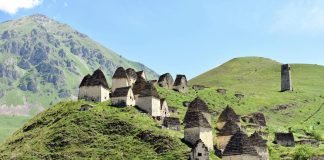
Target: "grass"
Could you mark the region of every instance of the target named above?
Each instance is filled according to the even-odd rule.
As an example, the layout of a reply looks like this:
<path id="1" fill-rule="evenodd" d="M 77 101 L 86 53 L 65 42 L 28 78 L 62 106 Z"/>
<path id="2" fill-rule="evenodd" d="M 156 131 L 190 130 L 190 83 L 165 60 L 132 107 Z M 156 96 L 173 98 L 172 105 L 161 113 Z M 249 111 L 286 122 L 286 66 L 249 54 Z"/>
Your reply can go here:
<path id="1" fill-rule="evenodd" d="M 11 116 L 1 115 L 0 118 L 0 125 L 3 126 L 7 126 L 5 127 L 1 127 L 0 130 L 0 141 L 2 142 L 4 141 L 6 137 L 8 137 L 14 133 L 17 129 L 18 128 L 20 128 L 22 123 L 23 124 L 26 123 L 27 120 L 31 118 L 30 117 L 24 116 Z"/>
<path id="2" fill-rule="evenodd" d="M 158 124 L 151 118 L 145 114 L 138 112 L 135 108 L 131 107 L 122 109 L 109 106 L 108 103 L 92 104 L 95 107 L 88 111 L 79 111 L 80 105 L 88 103 L 83 101 L 76 102 L 62 102 L 41 113 L 29 121 L 11 137 L 8 139 L 4 145 L 0 147 L 0 159 L 7 159 L 10 157 L 36 159 L 55 159 L 59 158 L 68 159 L 159 159 L 186 159 L 190 150 L 187 146 L 180 141 L 182 134 L 175 131 L 168 131 L 159 129 Z"/>

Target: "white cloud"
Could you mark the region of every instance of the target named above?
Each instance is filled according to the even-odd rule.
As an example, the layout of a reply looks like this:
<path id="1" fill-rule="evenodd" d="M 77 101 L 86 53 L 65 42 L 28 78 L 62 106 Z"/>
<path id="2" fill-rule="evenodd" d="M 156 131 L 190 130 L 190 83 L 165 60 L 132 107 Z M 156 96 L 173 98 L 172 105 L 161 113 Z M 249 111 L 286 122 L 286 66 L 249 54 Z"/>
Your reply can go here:
<path id="1" fill-rule="evenodd" d="M 0 0 L 0 11 L 3 11 L 10 14 L 14 14 L 20 9 L 29 9 L 34 7 L 42 3 L 42 0 Z"/>
<path id="2" fill-rule="evenodd" d="M 275 12 L 275 17 L 273 25 L 270 28 L 271 31 L 276 32 L 299 32 L 297 33 L 306 32 L 311 32 L 324 31 L 324 1 L 320 0 L 292 0 L 281 8 Z"/>

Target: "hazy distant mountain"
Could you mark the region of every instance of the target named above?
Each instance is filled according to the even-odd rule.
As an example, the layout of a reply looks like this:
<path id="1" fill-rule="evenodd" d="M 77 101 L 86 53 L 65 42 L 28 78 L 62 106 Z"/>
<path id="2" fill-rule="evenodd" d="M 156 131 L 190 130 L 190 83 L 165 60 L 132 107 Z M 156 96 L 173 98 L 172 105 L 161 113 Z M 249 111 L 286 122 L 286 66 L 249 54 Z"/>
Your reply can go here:
<path id="1" fill-rule="evenodd" d="M 142 64 L 127 60 L 120 55 L 104 47 L 87 36 L 75 30 L 69 26 L 48 18 L 46 16 L 37 14 L 16 20 L 7 21 L 0 24 L 0 111 L 2 114 L 11 112 L 19 114 L 26 114 L 34 108 L 47 106 L 51 103 L 57 102 L 62 99 L 71 98 L 77 94 L 78 85 L 82 77 L 100 67 L 105 72 L 106 76 L 110 77 L 118 66 L 128 67 L 132 67 L 137 70 L 145 70 L 149 78 L 156 78 L 157 74 L 153 71 Z M 9 104 L 18 108 L 8 108 Z"/>

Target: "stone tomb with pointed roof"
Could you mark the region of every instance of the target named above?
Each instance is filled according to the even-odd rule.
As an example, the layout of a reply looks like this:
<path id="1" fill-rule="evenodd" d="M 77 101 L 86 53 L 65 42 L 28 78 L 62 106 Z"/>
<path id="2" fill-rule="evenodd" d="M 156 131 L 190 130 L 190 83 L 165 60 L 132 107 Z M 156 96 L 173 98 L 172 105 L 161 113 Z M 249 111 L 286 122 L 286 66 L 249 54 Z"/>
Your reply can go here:
<path id="1" fill-rule="evenodd" d="M 132 90 L 130 86 L 129 87 L 117 88 L 111 95 L 111 103 L 115 106 L 122 107 L 131 106 L 135 106 L 135 98 Z"/>
<path id="2" fill-rule="evenodd" d="M 218 130 L 221 130 L 228 121 L 232 121 L 236 123 L 240 126 L 240 119 L 239 117 L 231 107 L 227 106 L 222 112 L 219 117 L 216 125 Z"/>
<path id="3" fill-rule="evenodd" d="M 199 112 L 203 114 L 203 115 L 209 123 L 211 126 L 211 112 L 210 114 L 207 104 L 200 98 L 198 97 L 192 101 L 189 105 L 187 111 L 185 115 L 184 122 L 185 123 L 187 122 L 186 117 L 191 116 L 189 115 L 193 112 Z"/>
<path id="4" fill-rule="evenodd" d="M 209 160 L 209 153 L 208 148 L 200 138 L 194 145 L 191 151 L 190 157 L 189 160 Z"/>
<path id="5" fill-rule="evenodd" d="M 109 100 L 109 87 L 107 81 L 103 72 L 99 69 L 98 69 L 91 75 L 89 75 L 89 74 L 84 77 L 79 86 L 79 90 L 78 97 L 79 100 L 82 99 L 89 101 L 97 102 L 101 102 Z"/>
<path id="6" fill-rule="evenodd" d="M 260 160 L 269 160 L 269 152 L 267 144 L 267 140 L 265 140 L 256 132 L 255 132 L 249 137 L 252 147 L 253 145 L 256 150 L 260 158 Z"/>
<path id="7" fill-rule="evenodd" d="M 211 122 L 210 123 L 211 116 L 208 110 L 208 108 L 205 102 L 199 98 L 196 98 L 195 100 L 191 102 L 185 115 L 184 121 L 183 121 L 185 125 L 184 136 L 184 140 L 193 146 L 200 138 L 208 148 L 209 150 L 213 150 L 213 140 Z"/>
<path id="8" fill-rule="evenodd" d="M 166 117 L 170 117 L 170 115 L 168 105 L 166 99 L 160 99 L 160 103 L 161 109 L 160 107 L 161 113 L 161 119 L 164 119 Z"/>
<path id="9" fill-rule="evenodd" d="M 241 130 L 239 126 L 236 122 L 230 121 L 228 121 L 224 126 L 217 134 L 217 148 L 223 151 L 225 149 L 229 142 L 232 136 Z"/>
<path id="10" fill-rule="evenodd" d="M 131 86 L 130 81 L 125 69 L 123 67 L 119 67 L 115 72 L 112 78 L 112 92 L 114 92 L 116 88 L 121 88 Z"/>
<path id="11" fill-rule="evenodd" d="M 144 87 L 140 92 L 136 99 L 136 106 L 140 109 L 144 111 L 150 115 L 155 118 L 161 117 L 161 104 L 160 97 L 155 87 L 150 83 L 146 83 Z"/>
<path id="12" fill-rule="evenodd" d="M 158 86 L 169 89 L 173 89 L 174 81 L 172 75 L 170 73 L 166 73 L 162 75 L 159 77 L 158 83 L 160 85 Z"/>
<path id="13" fill-rule="evenodd" d="M 174 83 L 173 89 L 179 92 L 184 93 L 188 91 L 188 87 L 187 80 L 185 75 L 177 75 Z"/>
<path id="14" fill-rule="evenodd" d="M 224 160 L 260 160 L 259 155 L 258 155 L 256 150 L 252 144 L 251 143 L 249 138 L 244 132 L 240 131 L 239 131 L 231 137 L 231 138 L 223 153 L 222 158 Z"/>

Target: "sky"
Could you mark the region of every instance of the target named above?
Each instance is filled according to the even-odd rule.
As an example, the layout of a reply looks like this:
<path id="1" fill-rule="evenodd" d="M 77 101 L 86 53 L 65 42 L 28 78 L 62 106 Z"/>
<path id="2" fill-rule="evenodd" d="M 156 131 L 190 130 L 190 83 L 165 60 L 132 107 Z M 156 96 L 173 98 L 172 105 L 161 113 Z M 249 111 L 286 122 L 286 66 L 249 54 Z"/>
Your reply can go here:
<path id="1" fill-rule="evenodd" d="M 318 0 L 200 0 L 95 0 L 0 0 L 0 22 L 39 13 L 71 26 L 81 32 L 87 35 L 97 42 L 129 59 L 143 63 L 160 74 L 168 72 L 174 75 L 179 74 L 186 74 L 189 79 L 220 65 L 233 58 L 248 56 L 255 56 L 271 58 L 282 63 L 307 63 L 324 65 L 324 1 Z"/>

